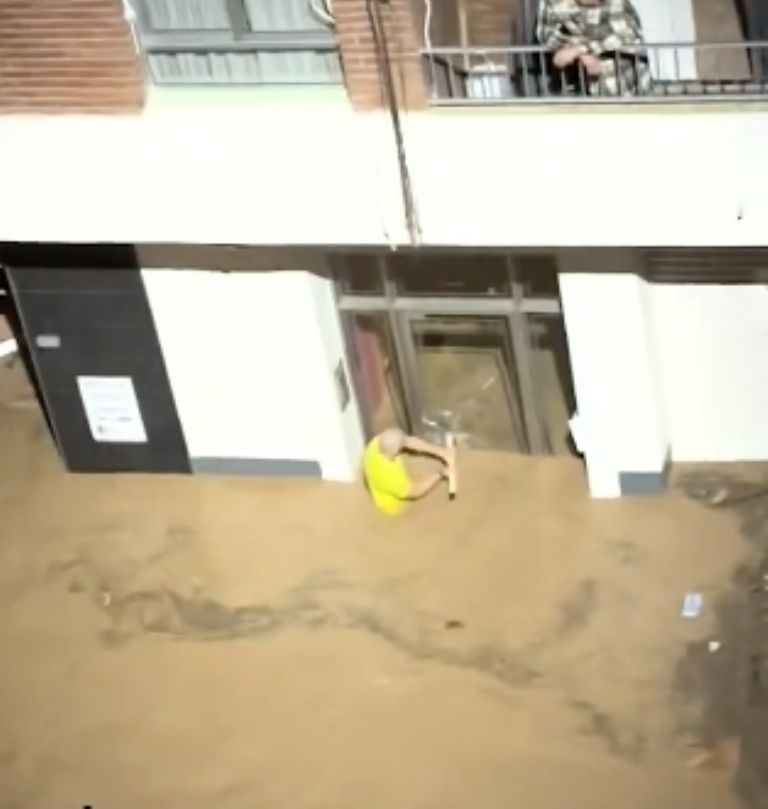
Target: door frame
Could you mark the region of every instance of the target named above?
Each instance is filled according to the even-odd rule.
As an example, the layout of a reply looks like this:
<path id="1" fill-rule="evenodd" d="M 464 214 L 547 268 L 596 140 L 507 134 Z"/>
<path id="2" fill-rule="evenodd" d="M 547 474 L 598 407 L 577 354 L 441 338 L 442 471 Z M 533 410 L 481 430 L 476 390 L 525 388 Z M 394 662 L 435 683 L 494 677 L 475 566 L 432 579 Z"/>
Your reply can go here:
<path id="1" fill-rule="evenodd" d="M 456 317 L 495 317 L 505 321 L 519 388 L 523 420 L 531 455 L 547 454 L 544 429 L 538 409 L 531 360 L 532 348 L 527 314 L 562 315 L 560 302 L 558 298 L 526 296 L 524 286 L 515 274 L 514 255 L 504 256 L 511 294 L 505 297 L 481 298 L 450 296 L 418 296 L 401 294 L 387 269 L 386 256 L 381 254 L 377 259 L 383 293 L 372 295 L 361 295 L 342 292 L 341 285 L 336 285 L 338 307 L 344 322 L 345 334 L 350 335 L 351 315 L 376 313 L 386 315 L 392 339 L 394 352 L 399 368 L 408 420 L 407 429 L 418 434 L 422 427 L 416 416 L 423 411 L 415 344 L 410 326 L 413 321 L 431 316 Z"/>
<path id="2" fill-rule="evenodd" d="M 503 350 L 503 361 L 509 364 L 504 381 L 505 395 L 510 407 L 514 406 L 512 402 L 517 401 L 519 405 L 520 426 L 523 432 L 525 450 L 531 453 L 540 454 L 540 449 L 536 441 L 537 415 L 530 407 L 524 392 L 528 386 L 522 377 L 531 370 L 529 366 L 522 370 L 517 353 L 526 354 L 525 350 L 518 352 L 515 346 L 515 338 L 511 321 L 518 318 L 493 315 L 428 313 L 415 310 L 407 313 L 401 313 L 398 319 L 398 327 L 403 329 L 402 341 L 405 347 L 404 364 L 404 384 L 413 390 L 412 398 L 416 404 L 411 420 L 416 416 L 424 414 L 423 381 L 418 369 L 419 363 L 414 326 L 418 323 L 428 323 L 433 318 L 441 318 L 454 319 L 465 318 L 469 320 L 482 319 L 495 322 L 502 327 L 506 345 Z M 415 426 L 418 431 L 424 428 L 420 418 Z"/>

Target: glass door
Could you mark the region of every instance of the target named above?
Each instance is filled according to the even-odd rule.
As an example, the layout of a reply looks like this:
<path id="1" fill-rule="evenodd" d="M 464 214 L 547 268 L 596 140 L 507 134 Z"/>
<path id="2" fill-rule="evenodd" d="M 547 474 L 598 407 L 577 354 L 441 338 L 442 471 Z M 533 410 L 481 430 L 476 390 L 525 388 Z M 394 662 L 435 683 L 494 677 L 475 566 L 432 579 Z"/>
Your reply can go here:
<path id="1" fill-rule="evenodd" d="M 531 381 L 535 400 L 535 408 L 543 443 L 542 450 L 551 455 L 572 455 L 569 418 L 577 410 L 564 325 L 561 315 L 527 315 L 529 361 Z"/>
<path id="2" fill-rule="evenodd" d="M 377 312 L 373 313 L 357 313 L 350 315 L 347 321 L 347 337 L 350 347 L 350 357 L 367 437 L 371 438 L 385 429 L 396 425 L 408 431 L 409 427 L 399 368 L 388 314 Z"/>
<path id="3" fill-rule="evenodd" d="M 503 317 L 408 315 L 406 319 L 409 336 L 410 382 L 416 411 L 412 420 L 415 429 L 433 440 L 440 440 L 448 430 L 453 433 L 459 445 L 481 449 L 495 449 L 523 453 L 530 452 L 507 318 Z"/>

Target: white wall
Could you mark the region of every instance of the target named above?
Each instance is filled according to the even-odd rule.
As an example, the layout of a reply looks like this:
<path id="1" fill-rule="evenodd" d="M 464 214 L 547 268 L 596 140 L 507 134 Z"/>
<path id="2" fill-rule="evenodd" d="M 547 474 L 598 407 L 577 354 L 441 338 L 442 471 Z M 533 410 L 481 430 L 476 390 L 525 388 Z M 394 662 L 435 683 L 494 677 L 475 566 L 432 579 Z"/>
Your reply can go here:
<path id="1" fill-rule="evenodd" d="M 673 459 L 680 461 L 768 460 L 768 288 L 761 284 L 725 286 L 706 284 L 654 284 L 652 289 L 657 350 L 662 379 L 662 391 Z"/>
<path id="2" fill-rule="evenodd" d="M 679 462 L 766 461 L 768 455 L 768 286 L 761 284 L 648 283 L 632 272 L 631 251 L 605 252 L 571 251 L 563 253 L 560 285 L 590 488 L 593 497 L 618 497 L 620 472 L 661 472 L 667 457 Z"/>
<path id="3" fill-rule="evenodd" d="M 390 165 L 394 153 L 390 130 L 369 126 L 367 118 L 353 115 L 342 90 L 291 93 L 287 90 L 279 97 L 260 91 L 212 90 L 153 90 L 143 115 L 0 116 L 0 240 L 279 244 L 380 244 L 405 238 L 397 173 Z"/>
<path id="4" fill-rule="evenodd" d="M 581 449 L 585 456 L 591 494 L 596 497 L 618 497 L 621 493 L 619 473 L 661 473 L 667 457 L 668 441 L 654 366 L 655 360 L 647 296 L 649 292 L 645 281 L 631 272 L 620 272 L 633 268 L 622 254 L 598 257 L 587 254 L 573 257 L 563 265 L 572 272 L 560 276 L 562 302 L 578 408 Z"/>
<path id="5" fill-rule="evenodd" d="M 311 273 L 307 278 L 310 288 L 319 339 L 313 340 L 313 347 L 318 355 L 314 365 L 316 373 L 314 385 L 320 394 L 316 401 L 317 406 L 326 409 L 322 415 L 324 427 L 320 437 L 320 457 L 324 459 L 323 470 L 325 479 L 350 480 L 356 476 L 364 445 L 362 421 L 354 390 L 354 382 L 349 365 L 332 283 Z M 339 360 L 343 361 L 351 402 L 343 414 L 339 412 L 338 393 L 334 376 Z"/>
<path id="6" fill-rule="evenodd" d="M 209 91 L 177 96 L 154 92 L 147 110 L 141 116 L 0 116 L 0 240 L 97 241 L 282 245 L 384 244 L 407 242 L 391 124 L 386 113 L 355 116 L 340 98 L 279 100 L 255 94 L 239 96 Z M 435 111 L 407 116 L 404 123 L 409 162 L 425 244 L 493 246 L 764 245 L 768 206 L 768 112 L 745 105 L 740 112 L 703 104 L 695 108 L 545 108 Z"/>
<path id="7" fill-rule="evenodd" d="M 425 243 L 446 245 L 577 246 L 765 246 L 765 223 L 768 219 L 768 113 L 746 105 L 738 112 L 713 105 L 700 105 L 695 111 L 670 107 L 654 111 L 636 107 L 594 109 L 461 110 L 409 117 L 407 124 L 407 141 Z"/>
<path id="8" fill-rule="evenodd" d="M 333 379 L 333 370 L 343 355 L 343 344 L 329 281 L 302 271 L 228 273 L 187 270 L 144 269 L 143 276 L 191 458 L 313 460 L 319 461 L 324 479 L 348 481 L 355 479 L 362 446 L 362 431 L 354 398 L 342 414 Z"/>

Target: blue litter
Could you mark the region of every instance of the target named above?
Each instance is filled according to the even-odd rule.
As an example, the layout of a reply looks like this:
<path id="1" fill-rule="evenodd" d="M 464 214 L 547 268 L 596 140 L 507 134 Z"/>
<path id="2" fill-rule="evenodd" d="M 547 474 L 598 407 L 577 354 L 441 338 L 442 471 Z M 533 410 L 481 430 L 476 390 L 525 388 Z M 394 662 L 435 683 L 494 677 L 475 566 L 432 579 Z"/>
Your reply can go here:
<path id="1" fill-rule="evenodd" d="M 703 597 L 701 593 L 687 593 L 685 596 L 681 613 L 683 617 L 690 618 L 698 617 L 701 611 L 703 604 Z"/>

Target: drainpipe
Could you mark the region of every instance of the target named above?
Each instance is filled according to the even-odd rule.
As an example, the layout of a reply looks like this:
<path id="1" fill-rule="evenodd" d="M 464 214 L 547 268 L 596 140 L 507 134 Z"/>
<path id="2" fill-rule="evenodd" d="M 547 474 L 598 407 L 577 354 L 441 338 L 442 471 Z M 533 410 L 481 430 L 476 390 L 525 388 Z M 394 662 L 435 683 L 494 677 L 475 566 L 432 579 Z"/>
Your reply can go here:
<path id="1" fill-rule="evenodd" d="M 401 116 L 398 103 L 392 63 L 386 32 L 381 12 L 381 4 L 390 5 L 390 0 L 367 0 L 367 10 L 376 49 L 378 66 L 388 107 L 395 140 L 398 161 L 402 196 L 406 220 L 411 246 L 419 246 L 421 242 L 421 231 L 407 159 L 407 155 L 404 141 Z"/>

